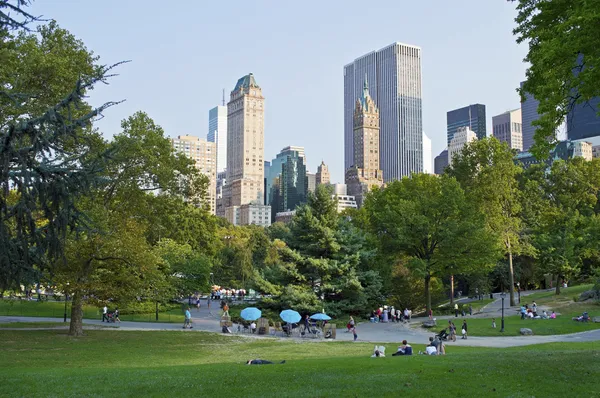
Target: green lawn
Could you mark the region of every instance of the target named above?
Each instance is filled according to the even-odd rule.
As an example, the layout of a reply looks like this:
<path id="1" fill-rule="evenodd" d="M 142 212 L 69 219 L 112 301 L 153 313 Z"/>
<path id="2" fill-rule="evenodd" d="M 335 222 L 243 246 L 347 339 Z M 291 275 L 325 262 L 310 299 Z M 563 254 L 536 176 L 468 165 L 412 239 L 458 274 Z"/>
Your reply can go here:
<path id="1" fill-rule="evenodd" d="M 10 329 L 19 328 L 46 328 L 65 327 L 69 327 L 69 323 L 59 322 L 9 322 L 7 323 L 0 323 L 0 328 L 12 328 Z M 99 325 L 82 323 L 84 327 L 103 328 L 117 328 L 120 326 Z"/>
<path id="2" fill-rule="evenodd" d="M 65 302 L 48 301 L 40 302 L 35 301 L 2 299 L 0 302 L 0 316 L 20 316 L 43 317 L 63 317 L 65 308 Z M 177 309 L 160 312 L 158 322 L 173 322 L 178 323 L 183 322 L 184 316 L 182 311 Z M 131 321 L 156 322 L 155 312 L 143 314 L 121 314 L 119 318 L 123 321 Z M 102 319 L 102 313 L 101 308 L 89 305 L 84 305 L 84 319 Z M 67 316 L 70 317 L 71 311 L 71 303 L 69 302 L 67 306 Z M 113 310 L 114 306 L 109 308 Z"/>
<path id="3" fill-rule="evenodd" d="M 503 397 L 595 396 L 600 393 L 597 364 L 600 353 L 600 343 L 555 344 L 499 349 L 448 347 L 448 355 L 444 357 L 427 356 L 370 358 L 373 344 L 336 342 L 304 343 L 244 339 L 197 332 L 156 332 L 88 331 L 84 338 L 71 338 L 59 331 L 0 331 L 0 397 L 38 396 L 141 396 L 145 397 L 186 396 L 202 397 L 215 396 L 319 396 L 429 396 L 434 395 L 472 397 L 496 396 Z M 285 365 L 245 366 L 243 361 L 255 358 L 287 361 Z M 396 346 L 387 344 L 388 353 Z"/>
<path id="4" fill-rule="evenodd" d="M 521 303 L 524 304 L 526 303 L 531 304 L 534 300 L 538 305 L 543 304 L 549 304 L 549 305 L 557 303 L 569 302 L 573 301 L 574 296 L 578 296 L 585 291 L 591 290 L 593 288 L 593 284 L 587 284 L 564 288 L 561 288 L 561 294 L 557 296 L 555 294 L 555 289 L 552 290 L 534 293 L 526 296 L 521 296 Z"/>

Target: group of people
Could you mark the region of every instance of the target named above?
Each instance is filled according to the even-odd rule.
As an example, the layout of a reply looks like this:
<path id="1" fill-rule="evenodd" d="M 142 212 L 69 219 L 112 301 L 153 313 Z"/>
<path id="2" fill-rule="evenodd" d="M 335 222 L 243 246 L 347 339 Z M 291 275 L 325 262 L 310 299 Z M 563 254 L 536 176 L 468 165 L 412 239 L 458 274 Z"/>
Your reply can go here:
<path id="1" fill-rule="evenodd" d="M 433 336 L 429 338 L 429 343 L 425 346 L 424 350 L 417 353 L 420 355 L 446 355 L 446 349 L 445 345 L 441 339 L 437 336 Z M 397 351 L 391 356 L 409 356 L 413 355 L 413 350 L 412 345 L 408 344 L 407 340 L 403 340 L 401 345 L 397 347 Z M 372 357 L 385 357 L 385 346 L 375 346 Z"/>
<path id="2" fill-rule="evenodd" d="M 376 309 L 372 311 L 371 316 L 371 321 L 376 323 L 379 322 L 398 322 L 409 321 L 412 316 L 412 311 L 407 308 L 403 311 L 399 309 L 395 309 L 394 306 L 388 307 L 387 305 Z"/>
<path id="3" fill-rule="evenodd" d="M 549 316 L 545 309 L 541 314 L 538 314 L 538 310 L 536 302 L 534 301 L 530 308 L 528 304 L 522 305 L 520 309 L 521 319 L 556 319 L 556 314 L 554 310 Z"/>
<path id="4" fill-rule="evenodd" d="M 246 293 L 246 289 L 238 289 L 220 288 L 211 290 L 210 300 L 221 300 L 227 298 L 231 298 L 233 299 L 238 298 L 242 301 Z"/>
<path id="5" fill-rule="evenodd" d="M 120 318 L 119 317 L 119 309 L 116 307 L 114 311 L 112 312 L 111 313 L 106 305 L 103 308 L 102 318 L 102 322 L 114 323 L 115 322 L 121 322 Z"/>
<path id="6" fill-rule="evenodd" d="M 459 317 L 458 316 L 460 312 L 462 314 L 462 318 L 466 316 L 466 312 L 464 308 L 464 306 L 461 310 L 456 302 L 454 306 L 455 317 Z M 471 304 L 469 304 L 468 307 L 468 314 L 471 316 L 473 313 L 473 309 Z"/>

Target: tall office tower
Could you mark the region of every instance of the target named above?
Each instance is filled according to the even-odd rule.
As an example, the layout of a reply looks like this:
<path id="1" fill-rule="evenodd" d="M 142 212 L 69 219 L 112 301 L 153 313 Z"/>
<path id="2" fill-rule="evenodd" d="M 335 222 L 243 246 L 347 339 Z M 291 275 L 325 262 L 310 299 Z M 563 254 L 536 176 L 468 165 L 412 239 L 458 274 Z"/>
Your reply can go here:
<path id="1" fill-rule="evenodd" d="M 600 117 L 597 112 L 600 111 L 600 97 L 596 97 L 591 99 L 588 103 L 576 104 L 571 111 L 567 115 L 566 119 L 567 135 L 568 140 L 578 140 L 586 138 L 600 137 Z"/>
<path id="2" fill-rule="evenodd" d="M 225 217 L 225 210 L 223 197 L 224 189 L 226 185 L 226 170 L 217 173 L 216 182 L 216 215 L 220 217 Z"/>
<path id="3" fill-rule="evenodd" d="M 265 173 L 266 183 L 265 187 L 266 191 L 266 204 L 270 204 L 272 199 L 271 195 L 271 191 L 273 184 L 273 180 L 281 174 L 282 170 L 282 165 L 286 162 L 290 155 L 294 157 L 299 157 L 303 159 L 303 163 L 306 167 L 306 159 L 304 147 L 296 146 L 288 146 L 283 148 L 270 163 L 270 166 L 268 172 L 265 168 Z"/>
<path id="4" fill-rule="evenodd" d="M 217 106 L 214 108 L 209 110 L 209 128 L 207 136 L 208 141 L 216 143 L 217 149 L 217 172 L 225 171 L 227 164 L 227 106 Z"/>
<path id="5" fill-rule="evenodd" d="M 401 178 L 415 172 L 421 172 L 423 168 L 422 151 L 422 116 L 421 49 L 415 46 L 398 43 L 394 43 L 377 51 L 370 52 L 344 67 L 344 169 L 346 170 L 354 164 L 354 112 L 356 100 L 362 96 L 365 74 L 370 83 L 369 93 L 380 113 L 380 164 L 385 182 Z"/>
<path id="6" fill-rule="evenodd" d="M 304 163 L 304 157 L 300 155 L 298 151 L 290 151 L 286 156 L 286 160 L 280 164 L 281 173 L 274 179 L 277 185 L 276 189 L 271 188 L 271 199 L 272 219 L 275 219 L 276 213 L 281 212 L 295 210 L 298 205 L 306 202 L 307 196 L 306 167 Z"/>
<path id="7" fill-rule="evenodd" d="M 449 164 L 448 159 L 448 151 L 449 150 L 445 149 L 439 155 L 435 157 L 434 162 L 434 173 L 437 175 L 442 175 Z"/>
<path id="8" fill-rule="evenodd" d="M 432 152 L 432 143 L 430 138 L 423 132 L 423 173 L 432 174 L 434 173 L 433 161 Z"/>
<path id="9" fill-rule="evenodd" d="M 249 217 L 241 217 L 239 211 L 242 205 L 250 205 L 262 206 L 264 201 L 264 167 L 263 156 L 264 134 L 264 99 L 261 89 L 256 82 L 254 77 L 251 73 L 239 79 L 231 93 L 228 105 L 227 148 L 227 184 L 224 189 L 224 201 L 226 218 L 232 223 L 244 222 Z"/>
<path id="10" fill-rule="evenodd" d="M 534 136 L 536 128 L 532 123 L 539 118 L 538 111 L 539 102 L 529 93 L 525 93 L 525 101 L 521 101 L 522 129 L 523 151 L 528 151 L 534 143 Z M 520 82 L 520 87 L 523 88 L 524 82 Z"/>
<path id="11" fill-rule="evenodd" d="M 365 77 L 362 96 L 356 101 L 353 124 L 354 124 L 354 136 L 353 140 L 354 152 L 354 156 L 353 165 L 346 170 L 345 179 L 348 190 L 348 195 L 355 196 L 357 205 L 361 206 L 365 196 L 374 186 L 379 187 L 383 186 L 383 178 L 381 169 L 379 167 L 379 148 L 380 116 L 379 111 L 369 94 L 367 78 Z"/>
<path id="12" fill-rule="evenodd" d="M 451 166 L 454 158 L 458 153 L 462 151 L 463 147 L 472 141 L 477 140 L 477 135 L 470 128 L 462 126 L 458 128 L 453 137 L 449 145 L 448 150 L 448 164 Z"/>
<path id="13" fill-rule="evenodd" d="M 309 191 L 314 193 L 316 186 L 316 174 L 307 172 L 306 174 L 307 188 L 307 195 Z"/>
<path id="14" fill-rule="evenodd" d="M 172 145 L 176 152 L 182 153 L 195 161 L 195 165 L 198 170 L 209 178 L 208 201 L 209 209 L 212 214 L 216 214 L 216 182 L 217 178 L 216 167 L 216 157 L 217 152 L 215 144 L 198 137 L 186 135 L 171 139 Z"/>
<path id="15" fill-rule="evenodd" d="M 330 173 L 329 173 L 327 165 L 326 165 L 323 160 L 322 163 L 318 166 L 316 176 L 316 185 L 318 185 L 325 184 L 325 185 L 330 183 Z"/>
<path id="16" fill-rule="evenodd" d="M 486 129 L 486 114 L 485 105 L 479 104 L 474 104 L 447 112 L 447 143 L 449 145 L 454 135 L 460 127 L 467 127 L 474 132 L 475 132 L 477 139 L 482 139 L 487 136 Z"/>
<path id="17" fill-rule="evenodd" d="M 492 118 L 493 134 L 499 141 L 507 143 L 511 149 L 515 149 L 519 151 L 523 151 L 523 141 L 521 117 L 522 113 L 521 108 L 503 113 Z"/>

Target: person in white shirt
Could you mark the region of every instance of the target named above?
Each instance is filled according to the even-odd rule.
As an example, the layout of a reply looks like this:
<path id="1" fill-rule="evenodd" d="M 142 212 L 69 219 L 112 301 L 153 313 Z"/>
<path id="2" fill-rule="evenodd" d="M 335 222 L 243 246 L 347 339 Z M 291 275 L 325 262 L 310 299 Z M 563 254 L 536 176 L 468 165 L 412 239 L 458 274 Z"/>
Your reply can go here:
<path id="1" fill-rule="evenodd" d="M 436 347 L 428 345 L 426 348 L 425 355 L 437 355 L 437 351 Z"/>
<path id="2" fill-rule="evenodd" d="M 255 333 L 256 328 L 257 326 L 255 322 L 253 321 L 250 325 L 250 327 L 251 333 Z"/>
<path id="3" fill-rule="evenodd" d="M 103 312 L 102 321 L 103 323 L 106 319 L 106 322 L 109 322 L 108 316 L 107 315 L 108 311 L 108 307 L 105 305 L 103 308 Z"/>

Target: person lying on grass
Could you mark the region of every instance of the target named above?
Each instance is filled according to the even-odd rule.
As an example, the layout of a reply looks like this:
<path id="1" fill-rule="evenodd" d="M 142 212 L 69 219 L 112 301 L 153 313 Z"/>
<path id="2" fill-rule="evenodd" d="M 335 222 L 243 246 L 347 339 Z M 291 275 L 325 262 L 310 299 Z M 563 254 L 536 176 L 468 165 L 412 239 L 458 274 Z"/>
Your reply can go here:
<path id="1" fill-rule="evenodd" d="M 371 357 L 385 357 L 385 346 L 375 346 L 373 354 Z"/>
<path id="2" fill-rule="evenodd" d="M 392 354 L 392 356 L 411 355 L 412 355 L 412 348 L 407 342 L 407 340 L 403 340 L 402 343 L 402 345 L 398 347 L 398 349 L 396 353 Z"/>
<path id="3" fill-rule="evenodd" d="M 246 365 L 258 365 L 273 364 L 275 363 L 270 361 L 258 359 L 253 359 L 255 360 L 248 360 L 246 363 Z M 280 364 L 284 364 L 287 362 L 284 360 L 280 362 L 278 363 Z"/>

